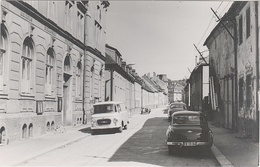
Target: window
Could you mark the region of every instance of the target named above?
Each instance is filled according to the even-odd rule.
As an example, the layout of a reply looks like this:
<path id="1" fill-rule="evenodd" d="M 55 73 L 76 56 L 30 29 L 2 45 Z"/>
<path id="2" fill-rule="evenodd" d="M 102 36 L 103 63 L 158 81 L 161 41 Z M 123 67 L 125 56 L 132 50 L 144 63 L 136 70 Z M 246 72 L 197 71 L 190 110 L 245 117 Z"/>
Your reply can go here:
<path id="1" fill-rule="evenodd" d="M 6 59 L 7 53 L 7 32 L 4 26 L 4 25 L 1 24 L 1 30 L 0 47 L 0 92 L 3 92 L 4 90 L 4 82 L 5 66 L 8 64 L 4 64 Z"/>
<path id="2" fill-rule="evenodd" d="M 246 107 L 250 107 L 251 106 L 252 98 L 252 80 L 251 75 L 247 75 L 246 78 Z"/>
<path id="3" fill-rule="evenodd" d="M 69 75 L 70 73 L 70 54 L 67 54 L 67 55 L 64 61 L 64 72 L 68 73 Z"/>
<path id="4" fill-rule="evenodd" d="M 66 25 L 69 30 L 72 30 L 73 23 L 73 19 L 72 14 L 73 12 L 72 11 L 73 7 L 72 9 L 74 2 L 72 1 L 66 1 L 65 3 L 65 7 L 66 21 Z"/>
<path id="5" fill-rule="evenodd" d="M 83 39 L 84 33 L 84 18 L 83 20 L 84 16 L 80 11 L 78 11 L 77 18 L 78 19 L 77 22 L 78 34 L 78 38 Z"/>
<path id="6" fill-rule="evenodd" d="M 54 54 L 55 54 L 53 49 L 51 48 L 49 48 L 47 52 L 46 59 L 46 73 L 45 78 L 46 76 L 45 81 L 46 81 L 45 86 L 45 94 L 49 96 L 53 95 L 54 91 L 54 87 L 53 89 L 55 79 L 54 74 Z"/>
<path id="7" fill-rule="evenodd" d="M 250 20 L 250 6 L 246 11 L 246 37 L 248 38 L 250 35 L 250 25 L 251 27 L 250 23 L 251 25 Z"/>
<path id="8" fill-rule="evenodd" d="M 29 94 L 31 93 L 33 77 L 32 78 L 32 73 L 34 52 L 33 43 L 30 37 L 27 37 L 24 41 L 22 51 L 21 61 L 22 65 L 21 64 L 22 71 L 21 69 L 22 74 L 21 79 L 21 93 L 25 94 Z"/>
<path id="9" fill-rule="evenodd" d="M 243 41 L 243 23 L 242 16 L 240 16 L 239 21 L 239 43 L 240 45 Z"/>
<path id="10" fill-rule="evenodd" d="M 83 83 L 82 78 L 83 78 L 82 75 L 82 66 L 81 62 L 79 62 L 77 63 L 76 74 L 76 97 L 81 97 L 82 95 L 82 81 Z"/>
<path id="11" fill-rule="evenodd" d="M 101 105 L 95 105 L 94 108 L 94 114 L 99 114 L 106 113 L 117 112 L 115 110 L 115 106 L 112 104 L 105 104 Z"/>
<path id="12" fill-rule="evenodd" d="M 243 78 L 240 78 L 239 81 L 239 106 L 240 108 L 243 107 L 244 95 L 244 83 Z"/>

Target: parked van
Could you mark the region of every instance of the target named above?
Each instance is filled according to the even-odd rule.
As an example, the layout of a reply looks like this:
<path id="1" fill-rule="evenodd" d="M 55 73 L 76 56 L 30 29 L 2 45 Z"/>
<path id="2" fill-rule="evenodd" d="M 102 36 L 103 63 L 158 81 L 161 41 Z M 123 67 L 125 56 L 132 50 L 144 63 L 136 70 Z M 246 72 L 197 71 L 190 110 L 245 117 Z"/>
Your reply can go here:
<path id="1" fill-rule="evenodd" d="M 123 102 L 109 101 L 105 102 L 100 102 L 93 105 L 94 106 L 94 110 L 91 116 L 91 128 L 93 131 L 100 129 L 116 129 L 120 132 L 122 132 L 123 129 L 127 129 L 127 125 L 129 122 L 129 114 L 125 105 Z"/>

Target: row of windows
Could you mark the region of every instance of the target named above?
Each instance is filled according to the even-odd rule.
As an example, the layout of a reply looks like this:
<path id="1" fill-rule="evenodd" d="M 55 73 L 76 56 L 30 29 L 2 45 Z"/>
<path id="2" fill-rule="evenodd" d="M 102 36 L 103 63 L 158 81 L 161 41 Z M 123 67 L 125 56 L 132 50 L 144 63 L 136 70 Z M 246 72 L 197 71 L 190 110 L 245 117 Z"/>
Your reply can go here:
<path id="1" fill-rule="evenodd" d="M 21 93 L 25 95 L 32 95 L 34 87 L 35 69 L 35 55 L 36 51 L 35 50 L 34 43 L 31 37 L 26 37 L 22 44 L 21 65 Z M 47 51 L 46 55 L 45 64 L 45 95 L 50 96 L 54 96 L 55 94 L 56 75 L 55 58 L 55 51 L 51 46 Z M 7 55 L 8 41 L 7 30 L 3 24 L 1 24 L 1 30 L 0 53 L 0 93 L 4 92 L 5 81 L 7 76 L 5 76 L 7 72 L 6 68 L 8 67 L 8 63 L 7 59 L 8 53 Z M 82 64 L 80 60 L 77 64 L 76 73 L 76 97 L 81 97 L 82 91 L 82 78 L 83 80 L 82 71 Z M 71 74 L 70 54 L 67 54 L 64 63 L 64 72 Z"/>

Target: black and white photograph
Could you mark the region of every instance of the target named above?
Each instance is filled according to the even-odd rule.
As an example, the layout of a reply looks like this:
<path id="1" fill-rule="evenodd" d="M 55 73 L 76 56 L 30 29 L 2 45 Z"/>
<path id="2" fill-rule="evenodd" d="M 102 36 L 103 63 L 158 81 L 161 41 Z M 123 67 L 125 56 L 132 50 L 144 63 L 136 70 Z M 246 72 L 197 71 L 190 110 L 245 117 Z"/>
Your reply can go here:
<path id="1" fill-rule="evenodd" d="M 138 167 L 207 167 L 260 167 L 259 154 L 260 66 L 260 1 L 232 1 L 188 0 L 184 1 L 168 0 L 55 0 L 0 0 L 0 37 L 0 167 L 19 166 L 86 166 L 123 167 L 127 166 Z"/>

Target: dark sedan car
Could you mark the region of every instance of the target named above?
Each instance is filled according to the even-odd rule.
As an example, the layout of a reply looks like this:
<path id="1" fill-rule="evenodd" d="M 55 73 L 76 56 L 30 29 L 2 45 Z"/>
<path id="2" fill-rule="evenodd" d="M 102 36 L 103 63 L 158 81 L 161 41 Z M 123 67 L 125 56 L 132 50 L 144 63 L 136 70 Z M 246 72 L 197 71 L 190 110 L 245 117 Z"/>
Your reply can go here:
<path id="1" fill-rule="evenodd" d="M 196 111 L 181 111 L 173 113 L 171 121 L 169 126 L 166 132 L 167 142 L 168 149 L 170 154 L 174 153 L 178 148 L 185 147 L 204 147 L 208 149 L 210 149 L 213 143 L 213 134 L 208 125 L 206 117 L 202 112 Z"/>
<path id="2" fill-rule="evenodd" d="M 174 102 L 170 104 L 168 110 L 168 121 L 170 122 L 172 114 L 177 111 L 181 111 L 186 110 L 186 104 L 181 102 Z"/>

